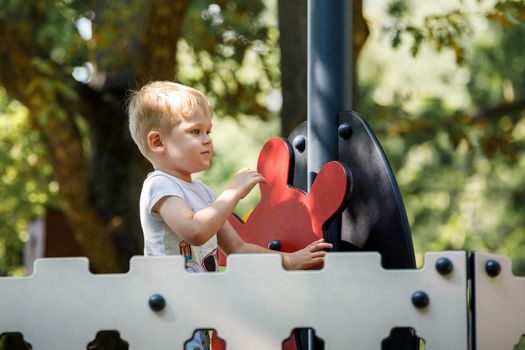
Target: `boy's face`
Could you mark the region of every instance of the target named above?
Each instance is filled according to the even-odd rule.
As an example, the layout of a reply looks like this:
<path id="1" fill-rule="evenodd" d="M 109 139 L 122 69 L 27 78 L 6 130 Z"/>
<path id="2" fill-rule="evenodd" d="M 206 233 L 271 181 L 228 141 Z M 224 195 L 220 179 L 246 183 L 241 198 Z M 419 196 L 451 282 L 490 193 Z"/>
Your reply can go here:
<path id="1" fill-rule="evenodd" d="M 206 116 L 201 109 L 197 109 L 190 118 L 184 119 L 171 130 L 169 134 L 163 136 L 163 140 L 165 148 L 165 165 L 168 169 L 162 169 L 177 176 L 187 181 L 191 181 L 191 174 L 210 168 L 213 151 L 213 143 L 210 134 L 212 127 L 211 116 Z"/>

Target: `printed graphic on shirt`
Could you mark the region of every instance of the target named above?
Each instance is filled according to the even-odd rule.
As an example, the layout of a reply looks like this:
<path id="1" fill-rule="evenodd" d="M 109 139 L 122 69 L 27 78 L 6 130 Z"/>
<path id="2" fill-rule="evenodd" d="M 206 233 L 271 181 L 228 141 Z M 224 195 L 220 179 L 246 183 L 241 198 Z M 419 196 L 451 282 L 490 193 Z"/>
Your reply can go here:
<path id="1" fill-rule="evenodd" d="M 179 245 L 179 249 L 180 255 L 184 256 L 185 260 L 186 261 L 187 261 L 191 260 L 192 256 L 192 254 L 191 247 L 189 243 L 183 240 L 184 241 L 181 241 Z"/>
<path id="2" fill-rule="evenodd" d="M 185 267 L 186 271 L 193 273 L 204 272 L 206 271 L 197 263 L 191 260 L 187 260 L 186 263 Z"/>
<path id="3" fill-rule="evenodd" d="M 179 249 L 180 255 L 184 256 L 186 270 L 189 272 L 213 272 L 217 271 L 218 262 L 218 252 L 217 247 L 213 250 L 201 260 L 200 264 L 192 260 L 192 249 L 190 244 L 186 241 L 181 241 L 179 245 Z"/>
<path id="4" fill-rule="evenodd" d="M 217 271 L 217 267 L 218 251 L 216 247 L 215 249 L 202 259 L 202 260 L 201 264 L 203 269 L 208 272 L 212 272 Z"/>

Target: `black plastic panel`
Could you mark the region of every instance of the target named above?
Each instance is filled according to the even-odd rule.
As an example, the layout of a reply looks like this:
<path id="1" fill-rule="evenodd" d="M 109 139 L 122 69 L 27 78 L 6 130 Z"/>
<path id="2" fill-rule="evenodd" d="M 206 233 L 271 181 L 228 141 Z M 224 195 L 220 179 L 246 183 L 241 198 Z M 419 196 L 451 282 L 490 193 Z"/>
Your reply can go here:
<path id="1" fill-rule="evenodd" d="M 341 218 L 330 225 L 328 241 L 334 244 L 334 251 L 376 251 L 381 254 L 383 267 L 389 269 L 416 268 L 412 239 L 404 206 L 397 183 L 386 156 L 378 140 L 365 120 L 355 112 L 342 112 L 339 117 L 339 125 L 346 123 L 341 129 L 340 135 L 333 135 L 339 139 L 338 160 L 346 164 L 352 173 L 352 191 L 349 203 Z M 293 178 L 293 186 L 307 191 L 307 160 L 308 144 L 307 125 L 304 121 L 289 135 L 288 139 L 292 145 L 301 145 L 303 136 L 306 140 L 306 147 L 293 147 L 295 160 Z M 411 332 L 405 329 L 397 329 L 382 345 L 382 350 L 419 350 L 419 339 Z M 297 339 L 299 349 L 313 348 L 303 339 L 306 335 L 304 331 Z M 320 344 L 316 344 L 312 347 L 317 350 L 324 347 Z"/>
<path id="2" fill-rule="evenodd" d="M 339 160 L 348 166 L 352 174 L 353 181 L 352 192 L 349 204 L 342 216 L 341 233 L 342 241 L 334 243 L 337 251 L 378 251 L 382 257 L 382 265 L 386 268 L 415 268 L 415 260 L 411 235 L 404 206 L 397 183 L 387 159 L 376 137 L 364 119 L 354 112 L 345 112 L 340 114 L 340 124 L 347 123 L 351 129 L 350 136 L 346 139 L 338 135 L 333 136 L 339 138 Z M 306 148 L 302 153 L 294 147 L 295 164 L 294 171 L 294 186 L 306 190 L 308 139 L 306 121 L 297 127 L 290 135 L 288 139 L 293 144 L 296 137 L 304 136 L 306 140 Z"/>

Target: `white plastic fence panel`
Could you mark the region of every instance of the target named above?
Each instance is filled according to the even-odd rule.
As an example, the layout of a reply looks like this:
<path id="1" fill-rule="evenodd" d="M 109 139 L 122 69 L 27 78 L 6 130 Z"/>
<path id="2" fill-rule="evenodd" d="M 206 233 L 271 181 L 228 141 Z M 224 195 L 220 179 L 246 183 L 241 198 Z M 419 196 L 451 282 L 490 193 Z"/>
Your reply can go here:
<path id="1" fill-rule="evenodd" d="M 476 342 L 477 350 L 513 350 L 515 345 L 520 341 L 520 337 L 525 333 L 525 277 L 513 276 L 511 260 L 507 257 L 484 253 L 475 253 L 474 266 L 475 317 L 476 327 Z M 486 265 L 489 261 L 498 263 L 500 267 L 500 272 L 494 276 L 490 276 L 486 269 Z M 494 266 L 493 271 L 497 272 Z"/>
<path id="2" fill-rule="evenodd" d="M 122 338 L 129 343 L 131 350 L 183 349 L 184 342 L 190 338 L 195 329 L 216 329 L 220 337 L 226 340 L 228 350 L 251 349 L 281 349 L 283 341 L 295 327 L 312 327 L 324 341 L 326 349 L 380 350 L 382 339 L 388 337 L 393 327 L 412 327 L 426 342 L 425 350 L 467 349 L 466 252 L 428 252 L 422 270 L 383 270 L 377 253 L 328 253 L 324 269 L 315 271 L 284 271 L 279 254 L 234 255 L 229 257 L 227 271 L 220 273 L 191 274 L 184 271 L 183 257 L 133 258 L 129 274 L 94 275 L 89 272 L 87 259 L 43 259 L 36 262 L 34 275 L 22 278 L 0 278 L 0 333 L 21 332 L 35 350 L 59 350 L 84 349 L 100 330 L 118 330 Z M 453 263 L 453 271 L 444 277 L 436 271 L 435 261 L 445 256 Z M 160 312 L 151 311 L 147 300 L 154 294 L 164 295 L 166 307 Z M 415 291 L 425 291 L 430 301 L 427 307 L 419 309 L 412 304 L 411 297 Z"/>

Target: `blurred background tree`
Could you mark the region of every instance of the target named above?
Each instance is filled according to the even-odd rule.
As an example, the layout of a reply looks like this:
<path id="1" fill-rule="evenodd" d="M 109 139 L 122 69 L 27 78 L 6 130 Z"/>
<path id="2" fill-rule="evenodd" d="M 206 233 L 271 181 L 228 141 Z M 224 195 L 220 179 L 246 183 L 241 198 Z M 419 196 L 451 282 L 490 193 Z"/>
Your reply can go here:
<path id="1" fill-rule="evenodd" d="M 499 253 L 513 258 L 515 272 L 525 273 L 525 191 L 524 180 L 525 102 L 524 67 L 525 2 L 521 1 L 454 1 L 416 6 L 414 1 L 394 0 L 382 7 L 369 6 L 367 16 L 375 26 L 374 35 L 369 42 L 382 42 L 384 46 L 370 45 L 360 58 L 360 96 L 357 110 L 370 118 L 372 126 L 378 133 L 396 172 L 408 212 L 419 262 L 426 250 L 457 249 L 479 250 Z M 389 41 L 392 49 L 382 50 Z M 385 21 L 374 21 L 378 16 Z"/>
<path id="2" fill-rule="evenodd" d="M 26 224 L 30 219 L 44 215 L 46 207 L 63 209 L 77 242 L 89 258 L 94 272 L 127 271 L 129 257 L 142 252 L 142 236 L 138 220 L 138 196 L 143 179 L 150 168 L 129 138 L 125 105 L 127 92 L 155 79 L 176 80 L 204 91 L 212 100 L 216 115 L 213 136 L 218 150 L 212 168 L 201 176 L 219 192 L 239 166 L 255 166 L 259 146 L 271 136 L 287 134 L 306 117 L 306 0 L 213 1 L 207 0 L 152 1 L 0 0 L 0 159 L 3 171 L 0 180 L 0 275 L 21 273 L 23 242 L 27 239 Z M 440 249 L 478 249 L 510 255 L 519 267 L 525 256 L 525 160 L 523 153 L 525 136 L 524 53 L 524 2 L 512 0 L 486 1 L 447 0 L 442 2 L 376 1 L 354 1 L 354 24 L 355 109 L 367 119 L 380 138 L 400 184 L 420 261 L 424 251 Z M 256 202 L 257 192 L 239 206 L 241 216 Z"/>
<path id="3" fill-rule="evenodd" d="M 65 212 L 76 241 L 88 257 L 94 272 L 126 271 L 129 257 L 142 252 L 142 239 L 137 210 L 141 184 L 150 167 L 130 141 L 125 104 L 127 93 L 151 80 L 177 80 L 194 86 L 206 92 L 215 104 L 217 116 L 231 116 L 243 122 L 243 116 L 256 115 L 259 120 L 269 120 L 272 113 L 266 106 L 266 95 L 278 86 L 278 53 L 269 47 L 276 47 L 277 27 L 269 21 L 266 6 L 260 1 L 241 2 L 179 1 L 65 1 L 48 0 L 28 1 L 0 1 L 0 37 L 3 44 L 0 50 L 0 82 L 3 87 L 1 95 L 7 136 L 16 127 L 19 135 L 2 139 L 2 146 L 9 151 L 12 147 L 25 148 L 17 153 L 10 151 L 7 161 L 13 164 L 1 182 L 8 192 L 6 203 L 17 203 L 3 209 L 1 246 L 2 274 L 8 273 L 10 268 L 20 266 L 21 242 L 26 238 L 22 223 L 32 216 L 42 215 L 44 206 L 57 205 Z M 28 153 L 34 158 L 37 179 L 22 177 Z M 38 199 L 20 201 L 19 193 L 29 193 L 43 190 Z M 222 167 L 214 175 L 223 177 L 232 171 Z M 17 144 L 17 140 L 26 138 L 26 132 L 32 143 Z M 245 129 L 254 128 L 247 119 Z M 270 134 L 262 132 L 258 140 Z"/>

